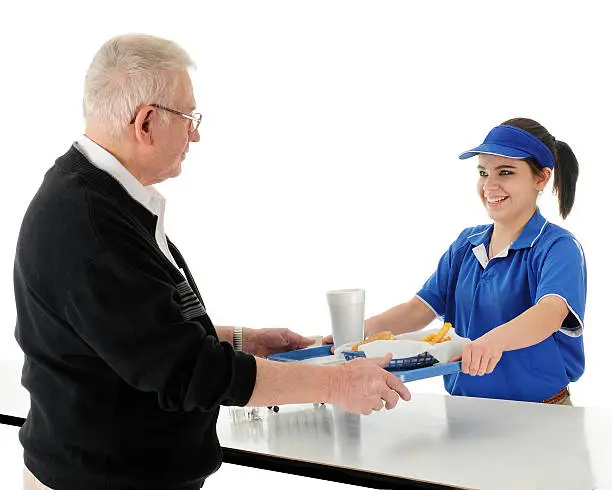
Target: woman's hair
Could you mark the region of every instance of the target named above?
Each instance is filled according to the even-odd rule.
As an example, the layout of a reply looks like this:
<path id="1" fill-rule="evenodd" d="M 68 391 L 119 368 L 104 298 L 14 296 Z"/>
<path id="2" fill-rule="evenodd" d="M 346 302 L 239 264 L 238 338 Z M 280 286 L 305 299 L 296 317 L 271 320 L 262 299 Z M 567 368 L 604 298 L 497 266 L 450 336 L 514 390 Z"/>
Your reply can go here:
<path id="1" fill-rule="evenodd" d="M 515 118 L 504 122 L 501 124 L 517 127 L 530 133 L 541 141 L 549 148 L 553 155 L 555 161 L 553 191 L 558 196 L 560 214 L 565 219 L 569 214 L 573 206 L 575 197 L 576 184 L 579 172 L 579 166 L 576 158 L 572 150 L 569 145 L 562 141 L 557 140 L 549 133 L 547 129 L 537 122 L 533 120 L 525 118 Z M 538 175 L 541 174 L 543 168 L 534 158 L 528 158 L 527 160 L 534 174 Z"/>
<path id="2" fill-rule="evenodd" d="M 115 37 L 106 42 L 95 55 L 86 75 L 84 88 L 83 111 L 86 124 L 102 128 L 112 138 L 118 137 L 131 120 L 140 105 L 154 103 L 167 106 L 172 105 L 178 70 L 191 68 L 195 65 L 189 56 L 182 48 L 172 41 L 144 34 L 129 34 Z M 160 116 L 162 122 L 167 122 L 168 115 L 162 110 Z"/>

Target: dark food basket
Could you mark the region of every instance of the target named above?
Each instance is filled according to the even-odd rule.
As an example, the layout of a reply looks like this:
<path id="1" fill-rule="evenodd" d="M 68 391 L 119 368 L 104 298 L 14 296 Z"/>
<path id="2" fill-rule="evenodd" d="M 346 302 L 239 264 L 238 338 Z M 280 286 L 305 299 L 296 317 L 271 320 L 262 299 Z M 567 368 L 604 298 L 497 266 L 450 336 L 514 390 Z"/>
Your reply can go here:
<path id="1" fill-rule="evenodd" d="M 392 359 L 386 368 L 388 370 L 403 371 L 417 369 L 431 366 L 439 362 L 429 352 L 423 352 L 423 353 L 407 358 Z M 358 357 L 366 357 L 364 351 L 345 351 L 343 353 L 346 360 L 349 361 Z"/>

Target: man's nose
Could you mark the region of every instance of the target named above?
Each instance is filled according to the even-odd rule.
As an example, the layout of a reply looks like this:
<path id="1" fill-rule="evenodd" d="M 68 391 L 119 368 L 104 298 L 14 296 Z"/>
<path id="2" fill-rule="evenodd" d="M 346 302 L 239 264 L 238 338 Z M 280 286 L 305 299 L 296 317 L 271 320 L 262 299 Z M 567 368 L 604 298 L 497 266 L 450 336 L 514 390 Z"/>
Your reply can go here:
<path id="1" fill-rule="evenodd" d="M 198 142 L 200 141 L 200 137 L 199 128 L 194 132 L 189 133 L 189 138 L 190 142 Z"/>

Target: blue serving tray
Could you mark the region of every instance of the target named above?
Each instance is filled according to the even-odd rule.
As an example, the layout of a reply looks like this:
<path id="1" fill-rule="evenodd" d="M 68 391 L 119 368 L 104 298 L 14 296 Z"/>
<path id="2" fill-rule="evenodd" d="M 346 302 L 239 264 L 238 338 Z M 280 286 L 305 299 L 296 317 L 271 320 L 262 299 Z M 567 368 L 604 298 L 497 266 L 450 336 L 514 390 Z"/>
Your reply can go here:
<path id="1" fill-rule="evenodd" d="M 461 371 L 461 361 L 450 363 L 438 363 L 431 366 L 407 370 L 388 370 L 403 382 L 408 382 L 438 376 L 457 373 Z M 323 345 L 321 346 L 311 347 L 280 353 L 270 355 L 267 359 L 283 362 L 294 362 L 318 357 L 331 356 L 331 345 Z"/>
<path id="2" fill-rule="evenodd" d="M 332 344 L 327 344 L 325 345 L 317 346 L 274 354 L 268 356 L 268 359 L 283 362 L 293 362 L 320 357 L 330 356 Z"/>
<path id="3" fill-rule="evenodd" d="M 389 371 L 399 378 L 404 383 L 428 378 L 438 376 L 457 373 L 461 371 L 461 361 L 449 363 L 439 363 L 432 366 L 402 371 Z"/>

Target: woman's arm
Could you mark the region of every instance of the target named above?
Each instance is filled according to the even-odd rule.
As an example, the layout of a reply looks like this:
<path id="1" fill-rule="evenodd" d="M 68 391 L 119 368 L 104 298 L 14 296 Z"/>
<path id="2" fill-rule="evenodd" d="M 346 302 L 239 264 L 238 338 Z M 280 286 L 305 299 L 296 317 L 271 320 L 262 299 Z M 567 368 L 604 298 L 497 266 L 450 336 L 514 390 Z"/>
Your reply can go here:
<path id="1" fill-rule="evenodd" d="M 491 373 L 501 358 L 503 352 L 520 349 L 534 345 L 544 340 L 560 329 L 564 320 L 568 314 L 569 310 L 564 300 L 557 296 L 550 295 L 543 298 L 536 304 L 512 320 L 495 328 L 466 346 L 462 355 L 462 369 L 465 374 L 482 375 Z"/>
<path id="2" fill-rule="evenodd" d="M 396 306 L 380 314 L 371 317 L 364 322 L 364 337 L 368 337 L 377 332 L 384 331 L 390 331 L 394 334 L 398 334 L 417 331 L 428 325 L 432 320 L 436 318 L 436 315 L 425 303 L 416 296 L 407 302 Z M 329 335 L 322 339 L 322 344 L 328 344 L 333 343 L 333 337 Z"/>
<path id="3" fill-rule="evenodd" d="M 384 331 L 390 331 L 395 334 L 418 331 L 426 326 L 436 318 L 436 314 L 421 300 L 416 296 L 407 302 L 396 306 L 378 315 L 373 316 L 366 320 L 365 325 L 365 336 L 367 337 L 377 332 Z"/>

